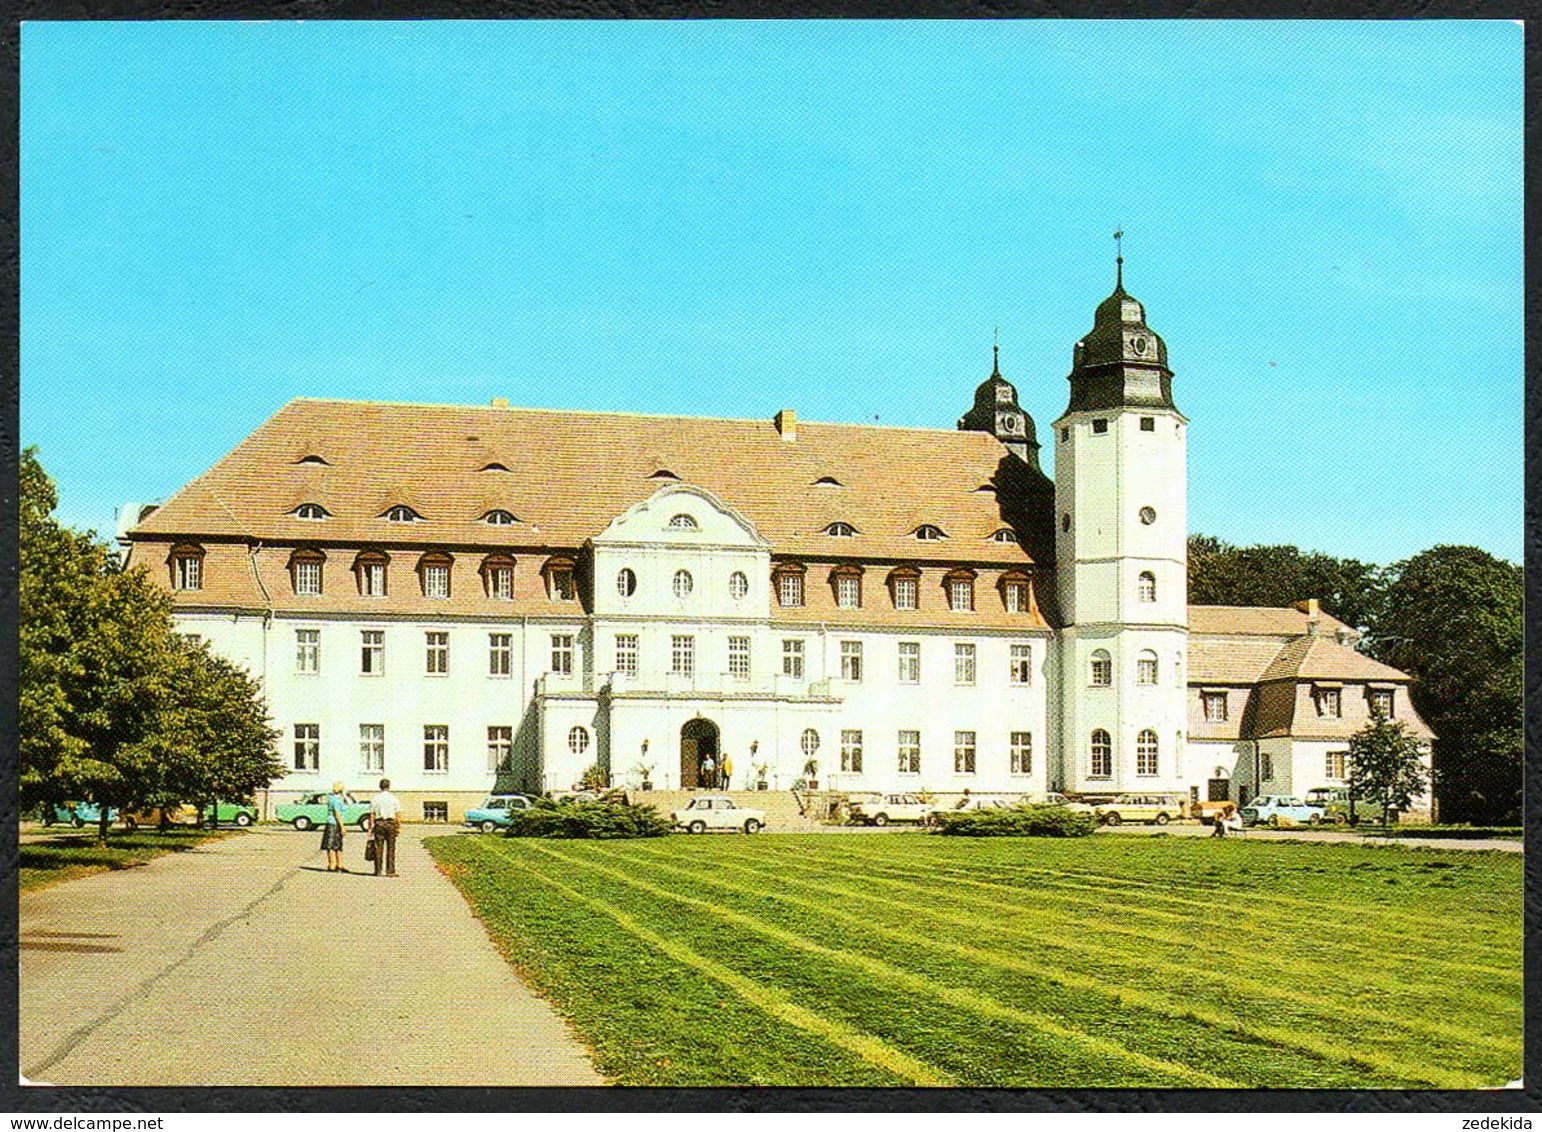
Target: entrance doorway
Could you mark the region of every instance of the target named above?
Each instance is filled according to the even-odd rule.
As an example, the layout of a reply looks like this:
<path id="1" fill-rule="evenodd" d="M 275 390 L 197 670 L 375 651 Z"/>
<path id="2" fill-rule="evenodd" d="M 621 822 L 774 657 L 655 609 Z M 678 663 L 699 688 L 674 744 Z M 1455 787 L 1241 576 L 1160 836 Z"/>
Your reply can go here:
<path id="1" fill-rule="evenodd" d="M 680 781 L 683 789 L 710 788 L 716 784 L 703 781 L 702 764 L 710 754 L 715 767 L 719 760 L 719 727 L 709 720 L 699 717 L 688 721 L 681 727 L 680 758 Z"/>

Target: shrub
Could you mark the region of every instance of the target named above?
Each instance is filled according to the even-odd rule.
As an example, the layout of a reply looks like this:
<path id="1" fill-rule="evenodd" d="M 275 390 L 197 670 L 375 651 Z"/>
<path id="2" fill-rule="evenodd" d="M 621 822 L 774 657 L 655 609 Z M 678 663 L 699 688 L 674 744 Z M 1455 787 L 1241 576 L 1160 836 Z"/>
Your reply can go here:
<path id="1" fill-rule="evenodd" d="M 513 817 L 506 835 L 515 837 L 590 839 L 623 839 L 665 836 L 671 832 L 671 823 L 653 807 L 613 801 L 570 801 L 556 802 L 549 799 L 539 799 L 532 808 L 518 812 Z"/>
<path id="2" fill-rule="evenodd" d="M 1024 836 L 1073 837 L 1091 835 L 1097 823 L 1093 815 L 1075 813 L 1061 805 L 1030 805 L 1008 808 L 939 813 L 937 817 L 940 834 L 960 836 Z"/>

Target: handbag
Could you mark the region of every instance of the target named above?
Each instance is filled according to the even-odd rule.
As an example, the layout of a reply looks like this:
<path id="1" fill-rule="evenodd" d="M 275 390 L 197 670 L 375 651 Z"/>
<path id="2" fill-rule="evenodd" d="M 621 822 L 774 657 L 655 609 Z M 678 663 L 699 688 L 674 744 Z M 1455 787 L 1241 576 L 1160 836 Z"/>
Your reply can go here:
<path id="1" fill-rule="evenodd" d="M 374 862 L 377 858 L 377 850 L 374 837 L 369 837 L 366 841 L 364 853 L 364 857 L 367 862 Z"/>

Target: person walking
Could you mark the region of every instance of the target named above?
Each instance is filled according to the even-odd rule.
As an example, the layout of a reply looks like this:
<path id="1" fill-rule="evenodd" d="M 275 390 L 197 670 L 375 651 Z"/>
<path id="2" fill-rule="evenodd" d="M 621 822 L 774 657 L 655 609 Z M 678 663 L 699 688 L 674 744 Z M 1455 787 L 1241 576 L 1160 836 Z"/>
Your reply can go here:
<path id="1" fill-rule="evenodd" d="M 722 758 L 721 765 L 721 788 L 726 791 L 730 789 L 730 782 L 733 769 L 733 765 L 731 757 L 725 752 Z"/>
<path id="2" fill-rule="evenodd" d="M 713 789 L 716 784 L 715 775 L 716 765 L 710 753 L 704 757 L 701 766 L 700 785 L 707 789 Z"/>
<path id="3" fill-rule="evenodd" d="M 335 781 L 327 801 L 327 820 L 324 828 L 321 847 L 327 852 L 328 871 L 341 872 L 347 871 L 342 862 L 344 835 L 344 817 L 345 803 L 343 782 Z"/>
<path id="4" fill-rule="evenodd" d="M 396 845 L 399 829 L 400 803 L 390 791 L 390 779 L 382 778 L 379 783 L 380 791 L 371 801 L 370 830 L 375 845 L 374 876 L 381 876 L 383 865 L 387 876 L 394 877 L 398 876 L 395 860 Z"/>

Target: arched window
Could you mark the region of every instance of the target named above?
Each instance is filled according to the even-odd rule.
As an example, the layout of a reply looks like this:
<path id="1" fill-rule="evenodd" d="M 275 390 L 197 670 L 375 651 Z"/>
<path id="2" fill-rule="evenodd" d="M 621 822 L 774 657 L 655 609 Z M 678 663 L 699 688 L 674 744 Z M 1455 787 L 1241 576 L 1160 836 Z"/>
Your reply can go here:
<path id="1" fill-rule="evenodd" d="M 310 453 L 301 457 L 296 463 L 302 465 L 315 465 L 330 466 L 328 461 L 320 455 L 314 453 Z"/>
<path id="2" fill-rule="evenodd" d="M 813 486 L 843 486 L 840 481 L 833 476 L 829 475 L 824 475 L 813 481 Z"/>
<path id="3" fill-rule="evenodd" d="M 511 525 L 518 520 L 509 511 L 501 509 L 494 509 L 489 511 L 481 518 L 485 523 L 496 526 Z"/>
<path id="4" fill-rule="evenodd" d="M 679 480 L 679 477 L 671 471 L 665 468 L 660 468 L 645 478 L 663 480 Z"/>
<path id="5" fill-rule="evenodd" d="M 693 588 L 693 580 L 691 574 L 686 569 L 678 569 L 674 575 L 672 585 L 674 596 L 683 600 L 691 595 Z"/>
<path id="6" fill-rule="evenodd" d="M 1099 649 L 1093 651 L 1090 658 L 1090 664 L 1089 685 L 1097 687 L 1104 687 L 1112 685 L 1112 663 L 1110 654 L 1105 650 Z"/>
<path id="7" fill-rule="evenodd" d="M 1138 599 L 1142 602 L 1156 602 L 1156 580 L 1154 574 L 1149 571 L 1144 571 L 1138 577 Z"/>
<path id="8" fill-rule="evenodd" d="M 485 557 L 481 569 L 487 596 L 492 599 L 503 601 L 513 601 L 513 585 L 515 562 L 513 557 L 502 554 L 496 554 Z"/>
<path id="9" fill-rule="evenodd" d="M 482 466 L 479 470 L 484 472 L 489 471 L 509 472 L 510 470 L 504 463 L 493 461 Z"/>
<path id="10" fill-rule="evenodd" d="M 809 727 L 802 732 L 800 743 L 801 750 L 806 758 L 813 758 L 820 746 L 820 738 L 816 730 Z"/>
<path id="11" fill-rule="evenodd" d="M 617 575 L 616 585 L 619 596 L 629 598 L 636 592 L 637 582 L 635 572 L 629 568 L 622 568 Z"/>
<path id="12" fill-rule="evenodd" d="M 1143 776 L 1155 776 L 1158 772 L 1158 739 L 1155 731 L 1151 729 L 1144 729 L 1138 733 L 1136 751 L 1136 774 Z"/>
<path id="13" fill-rule="evenodd" d="M 590 739 L 588 731 L 583 726 L 573 726 L 568 733 L 568 743 L 570 751 L 576 755 L 582 755 L 588 748 Z"/>
<path id="14" fill-rule="evenodd" d="M 833 537 L 853 537 L 856 533 L 856 529 L 849 523 L 837 521 L 830 524 L 825 528 L 827 535 Z"/>
<path id="15" fill-rule="evenodd" d="M 387 597 L 388 556 L 384 552 L 372 549 L 360 551 L 355 560 L 354 567 L 359 595 L 366 597 Z"/>
<path id="16" fill-rule="evenodd" d="M 323 520 L 331 514 L 322 506 L 315 503 L 307 502 L 299 505 L 292 513 L 296 518 L 307 520 Z"/>
<path id="17" fill-rule="evenodd" d="M 741 600 L 747 595 L 749 586 L 747 577 L 742 571 L 735 571 L 730 575 L 729 584 L 729 590 L 731 598 L 736 601 Z"/>
<path id="18" fill-rule="evenodd" d="M 668 526 L 673 529 L 690 530 L 694 530 L 698 529 L 699 525 L 694 517 L 685 513 L 680 513 L 673 516 L 669 521 Z"/>
<path id="19" fill-rule="evenodd" d="M 432 599 L 448 599 L 451 595 L 451 575 L 452 557 L 444 552 L 431 552 L 423 555 L 419 560 L 418 569 L 423 596 Z"/>
<path id="20" fill-rule="evenodd" d="M 203 588 L 205 550 L 202 546 L 194 544 L 177 544 L 172 548 L 168 560 L 171 570 L 172 585 L 175 590 L 184 591 L 195 591 Z"/>
<path id="21" fill-rule="evenodd" d="M 383 517 L 388 521 L 406 523 L 417 521 L 422 517 L 410 506 L 398 504 L 391 507 L 385 512 Z"/>
<path id="22" fill-rule="evenodd" d="M 914 534 L 917 539 L 923 541 L 934 541 L 946 537 L 943 531 L 937 526 L 930 524 L 923 524 L 916 529 Z"/>
<path id="23" fill-rule="evenodd" d="M 994 542 L 1008 544 L 1015 544 L 1019 541 L 1015 532 L 1008 528 L 1000 528 L 991 537 Z"/>
<path id="24" fill-rule="evenodd" d="M 1090 749 L 1091 755 L 1090 778 L 1108 778 L 1112 776 L 1112 746 L 1109 734 L 1105 729 L 1096 729 L 1092 731 Z"/>
<path id="25" fill-rule="evenodd" d="M 309 596 L 320 595 L 323 591 L 323 566 L 325 558 L 324 552 L 314 548 L 301 548 L 292 553 L 289 564 L 293 589 L 296 595 Z"/>
<path id="26" fill-rule="evenodd" d="M 1157 654 L 1149 649 L 1139 653 L 1137 660 L 1137 684 L 1143 686 L 1155 686 L 1158 682 L 1158 661 Z"/>

